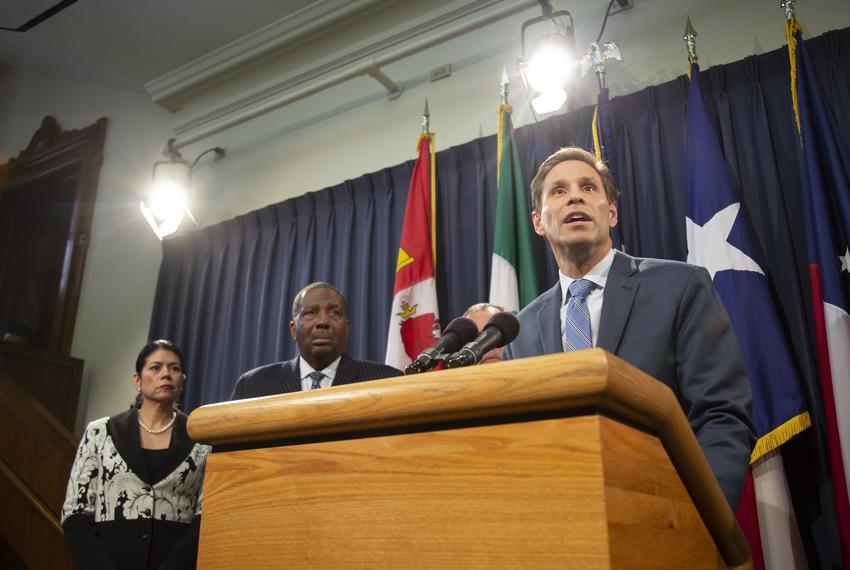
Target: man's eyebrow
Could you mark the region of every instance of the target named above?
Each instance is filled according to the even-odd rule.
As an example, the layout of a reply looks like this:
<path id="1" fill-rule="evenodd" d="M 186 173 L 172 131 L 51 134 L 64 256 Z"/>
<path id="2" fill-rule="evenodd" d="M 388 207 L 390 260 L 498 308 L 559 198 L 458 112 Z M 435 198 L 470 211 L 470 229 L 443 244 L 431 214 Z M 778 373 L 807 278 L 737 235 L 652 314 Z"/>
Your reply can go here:
<path id="1" fill-rule="evenodd" d="M 595 178 L 588 176 L 581 176 L 574 181 L 579 185 L 588 185 L 599 186 L 598 182 Z M 550 188 L 563 186 L 567 184 L 567 180 L 564 178 L 559 178 L 552 181 Z"/>

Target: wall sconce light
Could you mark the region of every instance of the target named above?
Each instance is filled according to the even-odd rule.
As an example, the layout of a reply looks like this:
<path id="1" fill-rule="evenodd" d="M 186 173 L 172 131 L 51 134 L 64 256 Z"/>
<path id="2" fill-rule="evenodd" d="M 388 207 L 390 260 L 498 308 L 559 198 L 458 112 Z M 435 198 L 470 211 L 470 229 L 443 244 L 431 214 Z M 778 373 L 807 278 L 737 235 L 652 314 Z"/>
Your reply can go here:
<path id="1" fill-rule="evenodd" d="M 197 228 L 198 224 L 188 205 L 187 194 L 192 182 L 192 174 L 202 157 L 210 153 L 214 153 L 213 161 L 218 160 L 225 156 L 225 150 L 219 146 L 205 150 L 190 164 L 175 146 L 174 138 L 168 140 L 163 155 L 166 159 L 154 163 L 152 168 L 151 187 L 146 197 L 140 200 L 140 209 L 151 227 L 160 240 L 176 231 L 187 216 Z"/>
<path id="2" fill-rule="evenodd" d="M 560 109 L 568 99 L 567 88 L 574 92 L 577 63 L 574 34 L 574 21 L 569 11 L 565 10 L 554 11 L 549 1 L 541 0 L 542 15 L 524 22 L 521 29 L 522 56 L 519 62 L 520 71 L 534 114 L 550 113 Z M 545 29 L 531 43 L 527 49 L 526 33 L 531 26 Z M 563 16 L 569 17 L 569 26 L 564 21 Z"/>

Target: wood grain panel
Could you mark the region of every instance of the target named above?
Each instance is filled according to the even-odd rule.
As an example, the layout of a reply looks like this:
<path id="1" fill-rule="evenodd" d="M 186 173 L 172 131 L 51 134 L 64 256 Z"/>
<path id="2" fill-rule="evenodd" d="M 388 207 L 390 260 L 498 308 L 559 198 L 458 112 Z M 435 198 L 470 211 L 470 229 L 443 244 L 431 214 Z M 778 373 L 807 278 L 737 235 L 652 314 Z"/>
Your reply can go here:
<path id="1" fill-rule="evenodd" d="M 31 568 L 70 568 L 72 564 L 59 523 L 59 514 L 64 497 L 68 475 L 74 458 L 75 444 L 70 434 L 58 421 L 15 382 L 0 371 L 0 417 L 4 426 L 0 433 L 0 504 L 4 510 L 0 521 L 0 533 L 19 558 Z"/>
<path id="2" fill-rule="evenodd" d="M 719 554 L 707 529 L 658 439 L 649 434 L 604 417 L 600 423 L 602 446 L 602 455 L 612 567 L 626 569 L 682 568 L 711 570 L 717 567 Z"/>
<path id="3" fill-rule="evenodd" d="M 511 414 L 566 412 L 578 409 L 598 409 L 658 435 L 664 448 L 650 449 L 652 460 L 668 456 L 686 492 L 669 485 L 672 474 L 659 472 L 644 480 L 631 481 L 632 491 L 645 493 L 664 488 L 671 499 L 689 497 L 728 565 L 746 565 L 751 558 L 749 548 L 732 512 L 672 391 L 662 383 L 598 348 L 566 354 L 555 354 L 471 368 L 433 372 L 415 376 L 374 381 L 316 391 L 275 396 L 205 406 L 194 411 L 189 420 L 189 433 L 194 439 L 217 446 L 230 443 L 257 443 L 280 439 L 423 426 L 439 422 L 504 417 Z M 625 463 L 620 473 L 629 472 Z M 618 484 L 628 489 L 623 479 Z"/>
<path id="4" fill-rule="evenodd" d="M 514 425 L 494 425 L 343 441 L 331 441 L 262 449 L 214 453 L 208 460 L 203 509 L 217 514 L 202 519 L 200 568 L 242 567 L 249 568 L 315 567 L 378 568 L 514 567 L 537 568 L 607 568 L 608 552 L 598 417 L 586 417 L 536 421 Z"/>

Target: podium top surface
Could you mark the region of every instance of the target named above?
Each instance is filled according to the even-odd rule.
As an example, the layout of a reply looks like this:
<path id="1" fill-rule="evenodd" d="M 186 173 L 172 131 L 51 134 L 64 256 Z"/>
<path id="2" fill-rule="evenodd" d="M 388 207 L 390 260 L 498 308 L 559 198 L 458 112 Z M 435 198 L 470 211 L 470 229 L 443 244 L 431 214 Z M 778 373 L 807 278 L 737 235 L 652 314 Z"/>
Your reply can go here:
<path id="1" fill-rule="evenodd" d="M 453 421 L 489 418 L 581 408 L 595 408 L 623 418 L 651 431 L 658 431 L 680 408 L 671 389 L 630 365 L 600 349 L 572 353 L 563 353 L 497 363 L 352 384 L 325 389 L 248 399 L 202 406 L 191 413 L 188 424 L 189 435 L 197 441 L 213 445 L 258 443 L 272 439 L 284 439 Z"/>

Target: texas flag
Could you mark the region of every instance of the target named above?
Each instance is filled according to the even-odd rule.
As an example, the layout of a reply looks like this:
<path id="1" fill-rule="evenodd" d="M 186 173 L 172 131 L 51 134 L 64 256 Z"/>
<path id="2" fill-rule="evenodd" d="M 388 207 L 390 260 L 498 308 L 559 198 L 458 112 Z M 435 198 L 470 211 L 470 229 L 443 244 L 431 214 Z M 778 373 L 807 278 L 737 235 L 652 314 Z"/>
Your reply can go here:
<path id="1" fill-rule="evenodd" d="M 419 156 L 413 171 L 406 206 L 399 248 L 385 362 L 389 365 L 402 370 L 425 349 L 434 345 L 439 338 L 440 332 L 435 276 L 435 203 L 433 133 L 426 132 L 421 135 L 418 142 Z"/>
<path id="2" fill-rule="evenodd" d="M 750 543 L 756 567 L 761 567 L 760 546 L 764 543 L 764 560 L 768 567 L 796 567 L 791 541 L 800 541 L 780 454 L 776 452 L 779 446 L 812 424 L 804 402 L 802 385 L 779 321 L 764 272 L 757 260 L 759 256 L 739 200 L 731 171 L 725 160 L 702 99 L 699 68 L 693 64 L 687 110 L 686 155 L 686 229 L 688 245 L 688 262 L 705 267 L 709 272 L 733 324 L 751 384 L 753 398 L 752 417 L 758 439 L 751 460 L 754 470 L 758 465 L 760 476 L 749 478 L 736 515 Z"/>
<path id="3" fill-rule="evenodd" d="M 850 306 L 850 149 L 847 145 L 847 133 L 839 132 L 821 95 L 817 77 L 813 71 L 796 20 L 787 21 L 786 32 L 790 54 L 792 93 L 802 145 L 802 187 L 813 310 L 829 451 L 838 527 L 844 561 L 850 560 L 850 496 L 847 485 L 847 475 L 850 470 L 850 315 L 847 310 Z"/>

